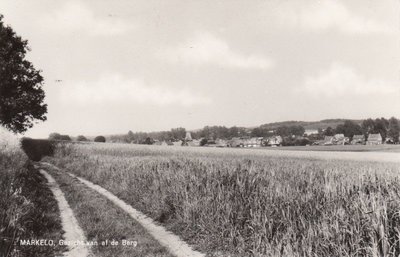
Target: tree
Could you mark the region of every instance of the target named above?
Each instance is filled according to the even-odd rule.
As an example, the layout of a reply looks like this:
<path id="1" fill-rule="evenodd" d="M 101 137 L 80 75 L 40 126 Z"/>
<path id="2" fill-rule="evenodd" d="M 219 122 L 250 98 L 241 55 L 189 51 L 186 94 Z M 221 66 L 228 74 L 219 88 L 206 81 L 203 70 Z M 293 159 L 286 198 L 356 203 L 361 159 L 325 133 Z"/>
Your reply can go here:
<path id="1" fill-rule="evenodd" d="M 86 137 L 82 135 L 79 135 L 76 140 L 79 141 L 88 141 Z"/>
<path id="2" fill-rule="evenodd" d="M 333 136 L 334 135 L 334 131 L 332 127 L 328 126 L 330 127 L 327 127 L 326 129 L 323 133 L 324 136 Z"/>
<path id="3" fill-rule="evenodd" d="M 399 142 L 400 128 L 400 124 L 399 120 L 394 117 L 393 117 L 389 119 L 389 122 L 387 136 L 391 138 L 393 138 L 392 139 L 394 143 L 398 143 Z"/>
<path id="4" fill-rule="evenodd" d="M 11 27 L 4 24 L 2 15 L 0 15 L 0 125 L 15 133 L 22 133 L 33 126 L 36 120 L 46 121 L 47 105 L 43 103 L 45 94 L 42 88 L 43 78 L 40 73 L 41 71 L 34 68 L 31 62 L 25 60 L 25 54 L 29 51 L 28 42 L 18 37 Z"/>
<path id="5" fill-rule="evenodd" d="M 71 139 L 69 135 L 61 135 L 59 139 L 59 140 L 66 141 L 71 141 Z"/>
<path id="6" fill-rule="evenodd" d="M 71 138 L 67 135 L 62 135 L 58 133 L 51 133 L 49 136 L 49 140 L 58 140 L 67 141 L 71 141 Z"/>
<path id="7" fill-rule="evenodd" d="M 127 141 L 130 142 L 134 141 L 134 139 L 135 137 L 133 132 L 132 131 L 128 131 L 127 137 Z"/>
<path id="8" fill-rule="evenodd" d="M 375 122 L 370 118 L 366 120 L 363 120 L 362 125 L 361 125 L 363 133 L 364 133 L 365 137 L 369 136 L 367 135 L 374 132 Z"/>
<path id="9" fill-rule="evenodd" d="M 373 131 L 373 133 L 380 133 L 382 137 L 383 140 L 387 139 L 386 138 L 387 131 L 389 123 L 389 121 L 384 118 L 378 119 L 378 118 L 374 120 L 375 125 Z"/>
<path id="10" fill-rule="evenodd" d="M 203 146 L 207 144 L 208 140 L 206 138 L 202 138 L 200 141 L 200 146 Z"/>
<path id="11" fill-rule="evenodd" d="M 55 132 L 50 134 L 48 139 L 51 140 L 60 140 L 61 135 L 58 133 Z"/>
<path id="12" fill-rule="evenodd" d="M 177 140 L 181 140 L 185 138 L 186 133 L 186 129 L 181 127 L 177 128 L 175 128 L 171 129 L 171 135 L 173 139 Z"/>
<path id="13" fill-rule="evenodd" d="M 335 133 L 340 134 L 344 134 L 344 136 L 351 138 L 355 135 L 363 134 L 361 133 L 363 132 L 361 127 L 362 126 L 360 126 L 352 121 L 348 120 L 347 120 L 343 123 L 345 124 L 340 124 L 336 127 L 335 132 Z"/>
<path id="14" fill-rule="evenodd" d="M 102 142 L 102 143 L 106 142 L 106 140 L 104 136 L 97 136 L 96 138 L 95 136 L 94 142 Z"/>
<path id="15" fill-rule="evenodd" d="M 152 138 L 148 137 L 147 137 L 143 143 L 144 144 L 151 145 L 155 142 L 154 141 Z"/>

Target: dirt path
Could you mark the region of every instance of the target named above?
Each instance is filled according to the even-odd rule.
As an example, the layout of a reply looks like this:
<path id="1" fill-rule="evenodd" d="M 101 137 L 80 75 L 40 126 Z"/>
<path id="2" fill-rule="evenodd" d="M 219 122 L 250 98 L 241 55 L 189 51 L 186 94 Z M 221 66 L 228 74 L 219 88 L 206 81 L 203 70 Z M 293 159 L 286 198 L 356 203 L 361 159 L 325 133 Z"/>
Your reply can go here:
<path id="1" fill-rule="evenodd" d="M 70 176 L 77 179 L 88 187 L 94 190 L 100 194 L 104 196 L 117 206 L 119 207 L 135 220 L 156 240 L 163 246 L 168 249 L 171 254 L 178 257 L 203 257 L 206 255 L 194 250 L 187 244 L 183 241 L 176 235 L 168 231 L 163 227 L 158 225 L 150 218 L 141 212 L 135 209 L 107 190 L 93 183 L 82 178 L 76 176 L 70 173 L 66 173 Z M 42 164 L 52 167 L 53 169 L 60 170 L 53 165 L 49 163 L 42 162 Z"/>
<path id="2" fill-rule="evenodd" d="M 178 257 L 201 257 L 206 256 L 199 252 L 195 251 L 188 245 L 177 236 L 170 232 L 169 232 L 163 227 L 155 224 L 154 220 L 148 217 L 144 214 L 137 210 L 132 207 L 107 190 L 93 183 L 82 178 L 76 176 L 70 173 L 67 173 L 72 177 L 76 178 L 90 188 L 96 191 L 101 194 L 107 198 L 122 209 L 127 213 L 140 224 L 162 245 L 168 249 L 170 253 Z"/>
<path id="3" fill-rule="evenodd" d="M 39 172 L 44 175 L 48 182 L 48 185 L 54 196 L 57 202 L 59 207 L 62 225 L 64 231 L 64 235 L 65 241 L 70 242 L 76 245 L 68 245 L 68 251 L 63 255 L 69 257 L 75 257 L 80 256 L 84 257 L 90 255 L 90 251 L 88 247 L 83 244 L 87 241 L 83 231 L 79 225 L 63 193 L 56 182 L 53 177 L 44 170 L 39 168 Z M 80 244 L 76 242 L 83 242 Z"/>

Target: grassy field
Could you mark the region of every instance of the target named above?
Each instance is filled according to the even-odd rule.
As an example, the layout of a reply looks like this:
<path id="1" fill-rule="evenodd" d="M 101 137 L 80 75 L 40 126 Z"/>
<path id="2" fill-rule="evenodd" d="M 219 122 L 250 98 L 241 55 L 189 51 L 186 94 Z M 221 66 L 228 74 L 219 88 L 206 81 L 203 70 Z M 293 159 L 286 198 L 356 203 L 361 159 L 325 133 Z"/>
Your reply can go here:
<path id="1" fill-rule="evenodd" d="M 387 163 L 347 160 L 342 162 L 337 156 L 333 160 L 288 156 L 283 151 L 247 151 L 232 149 L 183 148 L 106 144 L 72 145 L 48 160 L 58 166 L 104 187 L 180 236 L 195 248 L 212 256 L 398 256 L 400 252 L 400 184 L 398 163 Z"/>

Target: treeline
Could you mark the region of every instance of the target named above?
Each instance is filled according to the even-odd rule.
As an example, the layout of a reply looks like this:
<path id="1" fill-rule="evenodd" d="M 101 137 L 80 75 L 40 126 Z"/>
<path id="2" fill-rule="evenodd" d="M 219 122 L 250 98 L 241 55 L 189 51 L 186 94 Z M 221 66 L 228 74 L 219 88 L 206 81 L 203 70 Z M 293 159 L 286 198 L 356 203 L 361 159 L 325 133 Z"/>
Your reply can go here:
<path id="1" fill-rule="evenodd" d="M 57 133 L 51 133 L 48 138 L 49 140 L 56 141 L 73 141 L 69 135 L 64 135 Z M 84 142 L 91 141 L 82 135 L 80 135 L 76 137 L 75 141 Z M 96 142 L 106 142 L 106 138 L 103 136 L 96 136 L 93 141 Z"/>
<path id="2" fill-rule="evenodd" d="M 295 140 L 309 140 L 306 142 L 320 140 L 327 136 L 332 136 L 336 134 L 343 134 L 351 139 L 355 135 L 363 135 L 367 138 L 368 134 L 375 133 L 380 133 L 384 141 L 389 137 L 395 143 L 399 142 L 400 121 L 393 117 L 389 119 L 381 118 L 361 120 L 363 122 L 355 122 L 351 120 L 345 120 L 334 128 L 329 126 L 324 129 L 320 128 L 317 133 L 305 136 L 306 129 L 302 126 L 296 124 L 301 124 L 301 122 L 293 122 L 287 123 L 292 125 L 271 126 L 271 124 L 266 124 L 252 128 L 239 127 L 235 126 L 231 127 L 219 126 L 206 126 L 200 130 L 190 131 L 192 139 L 203 139 L 214 140 L 218 139 L 227 140 L 234 138 L 255 137 L 263 137 L 280 136 L 289 144 Z M 156 141 L 169 141 L 173 142 L 185 139 L 187 130 L 184 128 L 174 128 L 168 131 L 148 132 L 135 132 L 130 131 L 126 134 L 120 135 L 113 135 L 108 137 L 109 141 L 114 142 L 144 144 L 152 144 Z M 55 140 L 72 140 L 68 135 L 61 135 L 57 133 L 51 133 L 49 139 Z M 102 136 L 97 136 L 94 141 L 101 142 L 105 142 L 106 139 Z M 86 137 L 82 136 L 78 136 L 75 141 L 89 141 Z"/>

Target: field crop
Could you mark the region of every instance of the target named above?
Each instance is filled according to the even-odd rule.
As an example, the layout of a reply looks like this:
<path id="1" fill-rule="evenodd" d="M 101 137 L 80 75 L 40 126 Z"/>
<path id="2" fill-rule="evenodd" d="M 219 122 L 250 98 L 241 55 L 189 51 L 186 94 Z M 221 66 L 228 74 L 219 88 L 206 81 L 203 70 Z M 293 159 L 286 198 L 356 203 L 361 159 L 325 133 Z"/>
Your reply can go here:
<path id="1" fill-rule="evenodd" d="M 184 148 L 103 144 L 70 145 L 71 146 L 47 160 L 64 169 L 104 187 L 180 236 L 197 249 L 213 256 L 398 256 L 400 252 L 400 196 L 399 163 L 340 160 L 339 152 L 332 160 L 292 155 L 279 151 L 260 151 L 232 149 Z"/>

